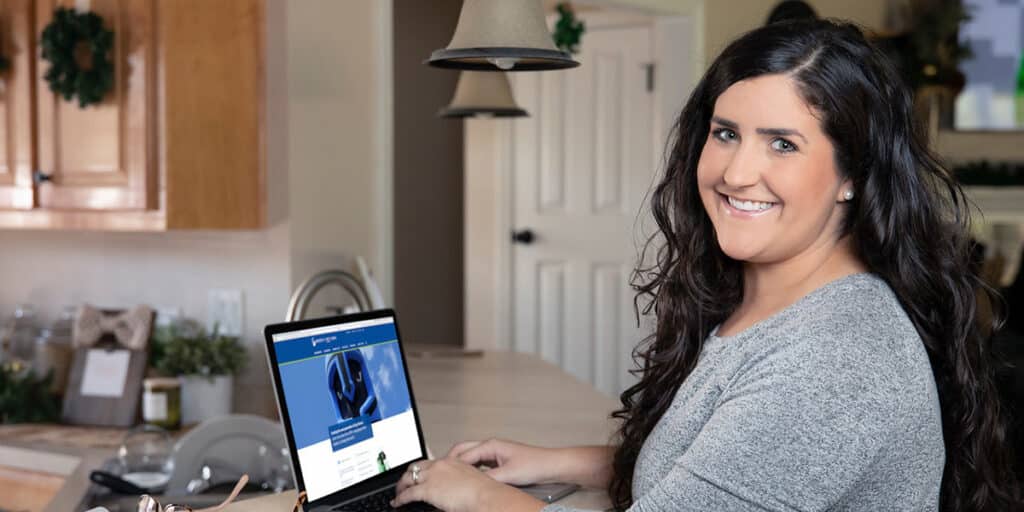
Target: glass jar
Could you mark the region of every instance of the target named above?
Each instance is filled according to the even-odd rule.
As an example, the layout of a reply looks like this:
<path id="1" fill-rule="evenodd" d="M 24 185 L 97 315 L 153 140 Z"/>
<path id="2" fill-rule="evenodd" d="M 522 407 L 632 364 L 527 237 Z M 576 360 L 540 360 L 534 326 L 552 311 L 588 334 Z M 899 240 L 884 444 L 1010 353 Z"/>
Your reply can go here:
<path id="1" fill-rule="evenodd" d="M 127 432 L 117 453 L 118 472 L 122 478 L 151 492 L 160 492 L 168 482 L 174 467 L 173 460 L 170 455 L 173 447 L 171 438 L 167 431 L 157 426 L 143 424 L 135 427 Z"/>
<path id="2" fill-rule="evenodd" d="M 56 394 L 63 395 L 66 387 L 72 353 L 69 341 L 63 340 L 56 336 L 50 328 L 42 328 L 35 341 L 35 355 L 33 367 L 37 375 L 41 377 L 52 372 L 53 379 L 51 386 L 51 391 Z"/>
<path id="3" fill-rule="evenodd" d="M 158 426 L 167 429 L 176 429 L 180 427 L 181 419 L 181 385 L 179 380 L 174 378 L 148 378 L 143 381 L 143 420 L 146 424 Z"/>
<path id="4" fill-rule="evenodd" d="M 34 306 L 30 304 L 18 304 L 14 314 L 8 321 L 4 331 L 6 339 L 4 345 L 10 359 L 21 362 L 27 366 L 32 366 L 34 361 L 36 340 L 39 334 L 39 327 Z"/>

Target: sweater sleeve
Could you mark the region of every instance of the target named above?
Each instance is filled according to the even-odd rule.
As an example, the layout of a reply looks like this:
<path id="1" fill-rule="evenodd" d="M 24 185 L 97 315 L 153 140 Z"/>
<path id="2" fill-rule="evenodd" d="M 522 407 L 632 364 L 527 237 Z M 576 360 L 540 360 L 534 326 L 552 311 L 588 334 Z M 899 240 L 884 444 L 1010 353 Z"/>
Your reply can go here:
<path id="1" fill-rule="evenodd" d="M 864 350 L 839 349 L 837 340 L 813 340 L 815 343 L 799 343 L 761 357 L 737 374 L 720 396 L 709 422 L 661 481 L 635 500 L 630 512 L 733 510 L 738 511 L 823 511 L 836 504 L 861 479 L 887 441 L 886 431 L 900 418 L 899 406 L 891 399 L 901 393 L 892 387 L 892 355 Z M 550 505 L 543 512 L 572 512 L 568 508 Z"/>

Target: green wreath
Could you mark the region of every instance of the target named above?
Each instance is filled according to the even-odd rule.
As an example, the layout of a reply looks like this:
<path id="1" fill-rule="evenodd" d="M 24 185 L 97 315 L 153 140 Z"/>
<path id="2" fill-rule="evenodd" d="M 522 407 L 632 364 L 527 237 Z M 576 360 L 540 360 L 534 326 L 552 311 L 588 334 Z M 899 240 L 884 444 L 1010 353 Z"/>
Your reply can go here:
<path id="1" fill-rule="evenodd" d="M 571 5 L 567 2 L 560 2 L 556 7 L 559 14 L 559 18 L 556 23 L 553 35 L 556 46 L 563 51 L 574 54 L 578 53 L 578 47 L 582 35 L 585 31 L 585 26 L 582 21 L 578 21 Z"/>
<path id="2" fill-rule="evenodd" d="M 109 57 L 113 42 L 113 32 L 103 27 L 103 19 L 93 12 L 79 13 L 71 9 L 60 7 L 54 11 L 53 19 L 44 29 L 41 36 L 42 57 L 51 63 L 44 76 L 51 90 L 70 102 L 75 95 L 81 108 L 101 102 L 106 93 L 110 91 L 114 82 L 113 64 Z M 82 67 L 75 54 L 86 48 L 90 56 L 87 67 Z"/>

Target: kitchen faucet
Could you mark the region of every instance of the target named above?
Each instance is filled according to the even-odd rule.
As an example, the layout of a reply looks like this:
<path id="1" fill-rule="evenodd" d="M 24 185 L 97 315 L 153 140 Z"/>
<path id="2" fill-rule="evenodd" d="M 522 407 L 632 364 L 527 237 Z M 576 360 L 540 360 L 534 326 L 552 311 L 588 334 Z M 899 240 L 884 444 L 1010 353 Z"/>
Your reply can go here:
<path id="1" fill-rule="evenodd" d="M 370 298 L 362 282 L 352 274 L 341 270 L 325 270 L 314 275 L 302 282 L 296 289 L 291 296 L 285 320 L 290 322 L 306 318 L 307 310 L 312 299 L 318 291 L 328 284 L 336 284 L 341 286 L 354 300 L 359 311 L 367 311 L 372 309 Z"/>

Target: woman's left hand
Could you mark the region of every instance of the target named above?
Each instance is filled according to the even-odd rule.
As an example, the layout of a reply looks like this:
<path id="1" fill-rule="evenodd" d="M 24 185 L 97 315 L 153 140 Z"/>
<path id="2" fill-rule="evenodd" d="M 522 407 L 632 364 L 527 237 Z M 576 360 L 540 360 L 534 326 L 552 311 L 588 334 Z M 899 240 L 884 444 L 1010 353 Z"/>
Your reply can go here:
<path id="1" fill-rule="evenodd" d="M 418 461 L 413 463 L 398 482 L 392 506 L 398 507 L 411 502 L 426 502 L 446 512 L 463 512 L 491 510 L 494 505 L 500 504 L 502 510 L 517 511 L 538 511 L 546 504 L 518 490 L 496 481 L 475 467 L 451 458 L 429 461 Z M 413 482 L 413 470 L 418 466 L 418 480 Z"/>

